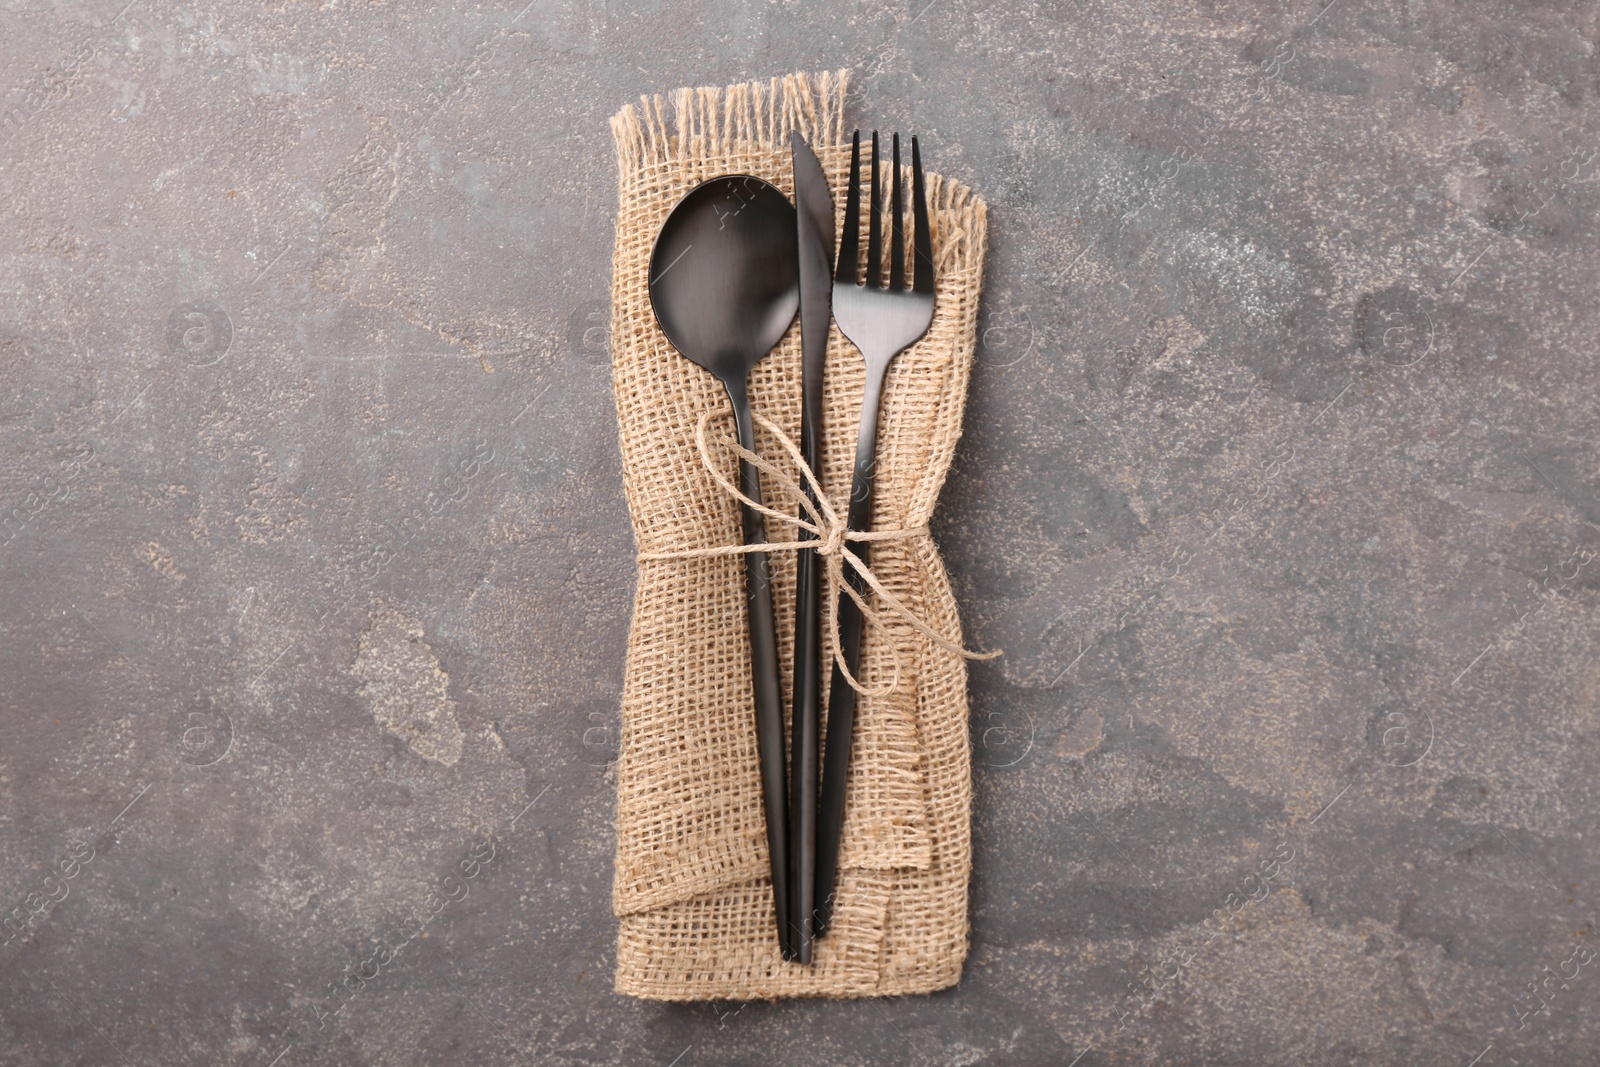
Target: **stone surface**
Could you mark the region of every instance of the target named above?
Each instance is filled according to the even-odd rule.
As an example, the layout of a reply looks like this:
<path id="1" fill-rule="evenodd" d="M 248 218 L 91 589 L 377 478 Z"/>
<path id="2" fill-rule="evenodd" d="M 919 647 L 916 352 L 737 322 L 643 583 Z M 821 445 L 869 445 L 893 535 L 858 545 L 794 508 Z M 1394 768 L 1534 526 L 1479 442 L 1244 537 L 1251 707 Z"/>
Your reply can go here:
<path id="1" fill-rule="evenodd" d="M 1596 236 L 1600 234 L 1600 22 L 1592 5 L 1481 0 L 1036 4 L 648 3 L 172 5 L 161 0 L 7 3 L 0 22 L 0 909 L 0 1064 L 385 1064 L 1473 1064 L 1588 1063 L 1600 1032 L 1596 946 L 1597 578 Z M 659 1005 L 612 994 L 611 765 L 633 569 L 607 376 L 606 327 L 614 172 L 607 117 L 643 92 L 844 65 L 856 71 L 859 123 L 919 133 L 930 165 L 971 183 L 991 201 L 991 277 L 966 435 L 936 523 L 974 643 L 1007 654 L 973 669 L 976 858 L 972 955 L 958 989 L 896 1002 Z"/>

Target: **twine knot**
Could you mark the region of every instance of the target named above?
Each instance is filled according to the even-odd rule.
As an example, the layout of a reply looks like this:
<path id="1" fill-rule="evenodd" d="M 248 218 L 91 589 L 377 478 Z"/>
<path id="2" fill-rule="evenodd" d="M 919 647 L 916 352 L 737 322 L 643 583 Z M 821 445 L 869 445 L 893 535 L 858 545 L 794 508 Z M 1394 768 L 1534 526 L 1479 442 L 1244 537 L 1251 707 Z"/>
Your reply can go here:
<path id="1" fill-rule="evenodd" d="M 836 521 L 824 522 L 824 531 L 826 535 L 816 544 L 815 550 L 820 556 L 829 557 L 842 557 L 848 532 L 847 523 Z"/>
<path id="2" fill-rule="evenodd" d="M 752 499 L 724 475 L 712 457 L 706 431 L 713 413 L 709 410 L 701 414 L 696 424 L 695 441 L 702 464 L 716 483 L 733 498 L 768 518 L 809 534 L 809 539 L 639 553 L 638 560 L 691 559 L 756 552 L 815 550 L 824 561 L 824 622 L 833 661 L 851 688 L 863 696 L 880 696 L 892 691 L 898 683 L 902 658 L 897 647 L 895 674 L 883 686 L 867 687 L 851 672 L 842 652 L 837 618 L 838 598 L 841 592 L 852 598 L 867 623 L 880 624 L 883 618 L 844 576 L 844 566 L 847 562 L 864 585 L 890 610 L 938 647 L 967 659 L 986 660 L 1000 656 L 1000 651 L 976 653 L 930 626 L 882 584 L 847 543 L 930 538 L 928 526 L 874 531 L 850 531 L 847 519 L 823 492 L 818 477 L 805 460 L 795 442 L 774 423 L 757 412 L 752 418 L 776 439 L 802 477 L 809 494 L 784 471 L 726 436 L 717 441 L 751 464 L 804 510 L 805 518 L 779 511 Z"/>

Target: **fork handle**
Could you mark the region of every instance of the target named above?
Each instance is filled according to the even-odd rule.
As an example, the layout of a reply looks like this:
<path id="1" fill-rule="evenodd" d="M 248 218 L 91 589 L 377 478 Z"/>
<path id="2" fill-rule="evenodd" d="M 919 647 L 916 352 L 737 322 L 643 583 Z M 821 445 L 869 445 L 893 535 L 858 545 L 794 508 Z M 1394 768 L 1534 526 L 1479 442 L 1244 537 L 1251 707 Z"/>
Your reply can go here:
<path id="1" fill-rule="evenodd" d="M 783 959 L 794 958 L 790 927 L 790 895 L 786 757 L 777 642 L 768 557 L 764 550 L 744 554 L 757 748 L 772 881 L 775 917 Z M 725 384 L 734 409 L 739 441 L 744 450 L 755 453 L 753 425 L 745 382 L 728 380 Z M 743 529 L 745 545 L 763 544 L 767 541 L 763 515 L 747 505 L 743 507 Z M 758 468 L 740 458 L 741 490 L 751 501 L 762 502 Z"/>
<path id="2" fill-rule="evenodd" d="M 857 697 L 837 663 L 833 664 L 830 683 L 822 784 L 818 810 L 816 862 L 814 939 L 822 937 L 831 924 L 843 827 L 845 796 Z M 847 524 L 850 531 L 865 532 L 871 528 L 878 409 L 887 368 L 873 369 L 870 360 L 862 405 Z M 858 676 L 863 617 L 855 601 L 846 594 L 840 594 L 837 617 L 841 655 L 852 674 Z M 859 595 L 865 595 L 867 585 L 852 566 L 845 564 L 846 579 Z M 867 564 L 869 542 L 851 542 L 851 552 Z"/>

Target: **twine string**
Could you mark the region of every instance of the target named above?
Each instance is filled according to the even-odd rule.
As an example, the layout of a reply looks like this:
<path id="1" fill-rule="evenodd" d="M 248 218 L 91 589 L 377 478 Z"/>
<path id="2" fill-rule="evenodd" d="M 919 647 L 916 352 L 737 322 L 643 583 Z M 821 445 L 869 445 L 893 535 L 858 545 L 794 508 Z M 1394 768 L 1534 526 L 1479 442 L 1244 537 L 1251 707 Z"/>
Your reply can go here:
<path id="1" fill-rule="evenodd" d="M 840 592 L 851 597 L 867 624 L 882 625 L 884 618 L 843 575 L 847 561 L 858 578 L 887 608 L 939 648 L 967 659 L 986 660 L 999 656 L 1001 651 L 973 652 L 927 623 L 907 604 L 888 590 L 847 543 L 901 540 L 930 537 L 928 526 L 872 531 L 853 531 L 823 490 L 818 478 L 792 439 L 761 413 L 753 413 L 754 421 L 775 438 L 801 476 L 809 493 L 784 470 L 724 435 L 716 441 L 753 466 L 805 512 L 806 518 L 780 511 L 749 497 L 722 473 L 712 455 L 707 430 L 714 412 L 707 410 L 697 420 L 694 439 L 703 466 L 722 491 L 763 516 L 810 535 L 809 539 L 639 553 L 639 561 L 707 558 L 756 552 L 815 550 L 824 562 L 826 636 L 833 661 L 850 687 L 863 696 L 880 696 L 892 691 L 898 683 L 901 663 L 900 650 L 895 648 L 895 672 L 886 684 L 869 688 L 852 673 L 843 654 L 837 617 Z"/>

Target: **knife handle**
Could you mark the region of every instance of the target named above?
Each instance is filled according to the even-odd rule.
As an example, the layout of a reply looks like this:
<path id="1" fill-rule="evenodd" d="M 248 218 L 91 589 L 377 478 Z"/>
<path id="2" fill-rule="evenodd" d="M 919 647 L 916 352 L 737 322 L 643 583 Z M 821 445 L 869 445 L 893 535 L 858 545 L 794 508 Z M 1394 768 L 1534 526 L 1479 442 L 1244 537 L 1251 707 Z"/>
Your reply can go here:
<path id="1" fill-rule="evenodd" d="M 816 831 L 819 778 L 821 665 L 819 563 L 815 549 L 800 549 L 797 558 L 796 631 L 793 662 L 794 672 L 792 729 L 791 801 L 790 805 L 791 943 L 801 964 L 811 963 L 815 902 Z M 812 539 L 808 532 L 802 539 Z"/>

